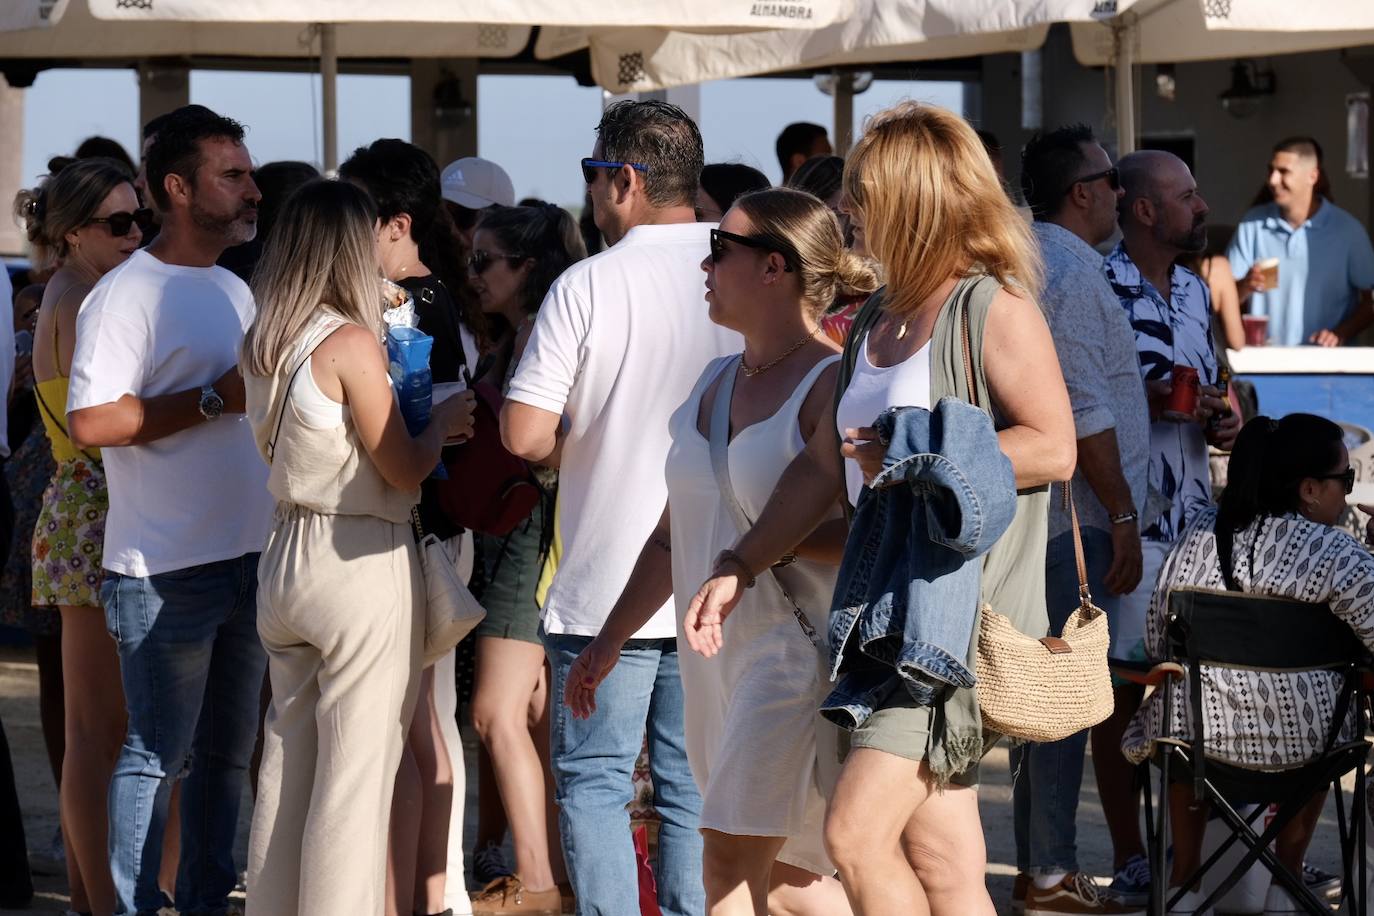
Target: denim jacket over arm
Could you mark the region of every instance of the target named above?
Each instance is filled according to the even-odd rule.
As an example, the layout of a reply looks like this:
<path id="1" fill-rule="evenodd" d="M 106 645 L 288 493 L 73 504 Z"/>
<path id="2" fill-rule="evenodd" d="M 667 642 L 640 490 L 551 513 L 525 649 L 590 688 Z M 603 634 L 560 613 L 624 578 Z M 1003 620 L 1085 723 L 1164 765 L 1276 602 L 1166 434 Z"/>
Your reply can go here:
<path id="1" fill-rule="evenodd" d="M 1013 519 L 1018 505 L 1014 474 L 987 413 L 957 398 L 945 397 L 931 411 L 914 407 L 890 407 L 874 423 L 881 440 L 889 442 L 882 472 L 860 493 L 839 573 L 830 617 L 830 679 L 840 679 L 822 706 L 821 714 L 842 727 L 857 728 L 899 683 L 919 705 L 933 705 L 952 688 L 973 688 L 976 679 L 966 664 L 977 614 L 982 572 L 980 557 L 996 543 Z"/>

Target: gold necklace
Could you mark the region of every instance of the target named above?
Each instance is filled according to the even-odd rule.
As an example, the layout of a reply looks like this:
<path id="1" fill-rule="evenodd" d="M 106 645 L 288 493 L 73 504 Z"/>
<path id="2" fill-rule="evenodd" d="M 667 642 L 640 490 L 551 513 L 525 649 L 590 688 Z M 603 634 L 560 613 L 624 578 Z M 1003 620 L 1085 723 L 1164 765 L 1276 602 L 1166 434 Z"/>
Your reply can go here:
<path id="1" fill-rule="evenodd" d="M 773 360 L 759 367 L 751 368 L 745 362 L 742 354 L 740 362 L 741 369 L 745 377 L 750 378 L 762 373 L 775 366 L 802 347 L 821 330 L 819 325 L 794 343 L 789 349 Z"/>

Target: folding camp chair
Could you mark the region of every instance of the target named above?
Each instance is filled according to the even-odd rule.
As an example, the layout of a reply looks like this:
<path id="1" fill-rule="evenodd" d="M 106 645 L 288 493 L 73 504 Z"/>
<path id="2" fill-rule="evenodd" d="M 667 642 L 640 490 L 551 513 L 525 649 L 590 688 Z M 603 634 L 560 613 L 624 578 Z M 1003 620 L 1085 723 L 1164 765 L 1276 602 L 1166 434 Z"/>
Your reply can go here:
<path id="1" fill-rule="evenodd" d="M 1162 916 L 1183 892 L 1166 901 L 1169 782 L 1192 780 L 1195 796 L 1210 806 L 1232 833 L 1182 886 L 1192 887 L 1238 840 L 1247 847 L 1246 853 L 1199 907 L 1206 911 L 1229 892 L 1255 862 L 1259 860 L 1296 901 L 1313 916 L 1329 916 L 1332 907 L 1305 887 L 1301 877 L 1284 868 L 1270 848 L 1274 839 L 1313 796 L 1335 784 L 1344 880 L 1341 902 L 1349 900 L 1351 916 L 1365 916 L 1365 764 L 1369 745 L 1363 738 L 1364 710 L 1370 675 L 1369 654 L 1350 629 L 1324 606 L 1287 599 L 1203 589 L 1179 589 L 1170 591 L 1165 635 L 1167 658 L 1148 672 L 1130 672 L 1133 666 L 1114 664 L 1115 671 L 1139 683 L 1150 683 L 1165 690 L 1163 717 L 1166 732 L 1173 721 L 1175 699 L 1168 681 L 1187 681 L 1193 735 L 1184 738 L 1165 735 L 1157 739 L 1152 763 L 1159 769 L 1157 811 L 1147 816 L 1152 876 L 1151 914 Z M 1201 665 L 1277 672 L 1331 671 L 1342 675 L 1343 683 L 1321 752 L 1302 765 L 1280 770 L 1253 770 L 1210 758 L 1203 751 L 1207 725 L 1203 713 Z M 1254 825 L 1266 809 L 1261 807 L 1243 818 L 1228 799 L 1278 803 L 1278 811 L 1262 834 Z M 1347 818 L 1339 780 L 1353 770 L 1356 783 Z M 1353 740 L 1342 740 L 1341 733 L 1353 707 L 1361 729 Z M 1147 807 L 1152 805 L 1147 783 Z"/>

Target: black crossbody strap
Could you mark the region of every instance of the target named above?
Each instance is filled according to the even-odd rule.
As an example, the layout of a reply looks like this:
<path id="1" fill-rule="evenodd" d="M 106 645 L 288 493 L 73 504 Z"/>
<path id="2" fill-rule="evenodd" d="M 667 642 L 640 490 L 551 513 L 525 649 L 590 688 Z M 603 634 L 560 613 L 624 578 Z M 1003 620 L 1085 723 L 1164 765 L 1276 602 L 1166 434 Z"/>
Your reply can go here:
<path id="1" fill-rule="evenodd" d="M 278 416 L 273 435 L 267 446 L 267 458 L 269 465 L 274 460 L 275 449 L 291 394 L 297 377 L 317 348 L 339 327 L 346 322 L 341 319 L 336 322 L 331 322 L 319 331 L 313 340 L 308 341 L 292 372 L 287 385 L 281 395 Z"/>
<path id="2" fill-rule="evenodd" d="M 66 427 L 48 405 L 39 387 L 35 385 L 33 389 L 36 399 L 43 412 L 71 443 L 71 438 Z M 100 464 L 100 459 L 93 456 L 82 447 L 79 452 L 89 461 L 95 464 Z"/>

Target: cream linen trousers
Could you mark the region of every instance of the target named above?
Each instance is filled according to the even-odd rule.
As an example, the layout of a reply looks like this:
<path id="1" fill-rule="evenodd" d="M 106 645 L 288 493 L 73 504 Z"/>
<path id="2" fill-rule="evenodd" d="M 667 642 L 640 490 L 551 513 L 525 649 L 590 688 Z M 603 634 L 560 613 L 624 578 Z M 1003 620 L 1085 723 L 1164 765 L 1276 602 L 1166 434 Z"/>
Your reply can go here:
<path id="1" fill-rule="evenodd" d="M 416 702 L 421 670 L 423 580 L 411 527 L 370 516 L 323 515 L 281 503 L 259 565 L 258 630 L 268 656 L 273 699 L 265 724 L 264 747 L 248 857 L 248 916 L 377 916 L 383 912 L 388 825 L 396 771 Z"/>

